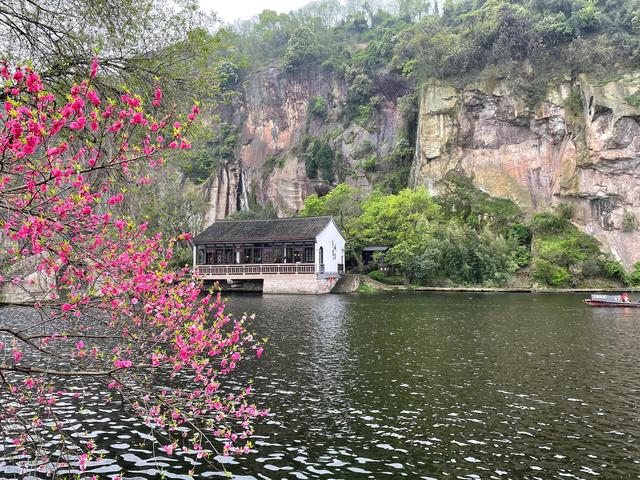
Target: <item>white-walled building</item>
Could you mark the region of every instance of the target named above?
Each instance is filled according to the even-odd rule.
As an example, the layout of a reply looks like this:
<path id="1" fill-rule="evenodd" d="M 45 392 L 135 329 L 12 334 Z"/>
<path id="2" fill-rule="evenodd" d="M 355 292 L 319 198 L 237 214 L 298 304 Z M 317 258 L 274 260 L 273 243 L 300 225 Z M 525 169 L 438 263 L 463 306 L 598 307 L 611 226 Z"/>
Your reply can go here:
<path id="1" fill-rule="evenodd" d="M 266 293 L 328 293 L 344 270 L 345 260 L 345 240 L 333 219 L 329 216 L 257 220 L 218 220 L 194 238 L 194 273 L 199 279 L 235 282 L 262 280 L 262 291 Z"/>

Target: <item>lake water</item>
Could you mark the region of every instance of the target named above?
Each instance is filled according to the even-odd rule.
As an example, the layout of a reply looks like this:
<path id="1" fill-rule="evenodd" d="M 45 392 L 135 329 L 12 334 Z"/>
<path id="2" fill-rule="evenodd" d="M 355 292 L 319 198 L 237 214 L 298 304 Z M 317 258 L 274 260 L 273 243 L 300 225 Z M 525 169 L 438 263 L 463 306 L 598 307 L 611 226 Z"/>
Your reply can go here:
<path id="1" fill-rule="evenodd" d="M 591 309 L 582 302 L 584 295 L 443 293 L 437 292 L 307 296 L 236 296 L 229 299 L 229 307 L 234 313 L 255 312 L 254 332 L 270 339 L 262 361 L 246 365 L 246 374 L 255 379 L 257 403 L 271 408 L 271 415 L 258 423 L 255 451 L 246 458 L 224 460 L 227 468 L 239 479 L 530 478 L 638 478 L 640 471 L 640 309 Z M 126 478 L 154 478 L 162 469 L 168 478 L 186 478 L 186 465 L 154 454 L 143 445 L 144 433 L 136 421 L 87 401 L 86 429 L 93 426 L 99 446 L 108 450 L 111 458 L 91 467 L 103 476 L 122 471 Z M 195 467 L 199 478 L 218 478 L 223 472 L 201 465 Z M 0 477 L 12 477 L 6 465 L 0 468 Z"/>

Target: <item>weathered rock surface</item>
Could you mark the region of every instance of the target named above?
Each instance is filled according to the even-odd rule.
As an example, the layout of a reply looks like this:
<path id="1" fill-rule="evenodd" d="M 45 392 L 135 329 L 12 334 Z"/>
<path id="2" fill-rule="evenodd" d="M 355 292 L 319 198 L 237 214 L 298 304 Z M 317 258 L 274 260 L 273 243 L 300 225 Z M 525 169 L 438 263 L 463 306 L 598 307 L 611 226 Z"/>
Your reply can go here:
<path id="1" fill-rule="evenodd" d="M 530 106 L 501 81 L 481 82 L 461 90 L 445 84 L 429 84 L 421 87 L 415 158 L 410 179 L 410 186 L 426 185 L 434 194 L 449 171 L 461 171 L 472 177 L 477 186 L 494 196 L 512 199 L 529 212 L 545 210 L 562 203 L 571 203 L 575 209 L 574 222 L 585 231 L 595 236 L 628 267 L 640 259 L 640 233 L 628 230 L 628 221 L 632 216 L 640 220 L 640 72 L 601 85 L 585 76 L 561 82 L 538 105 Z M 306 135 L 317 137 L 327 136 L 336 155 L 336 180 L 371 188 L 371 179 L 363 170 L 357 153 L 365 143 L 372 146 L 379 159 L 391 152 L 402 124 L 396 100 L 411 90 L 400 77 L 390 74 L 381 77 L 376 87 L 380 100 L 371 120 L 362 126 L 353 122 L 344 126 L 340 113 L 347 98 L 348 86 L 340 76 L 317 67 L 286 74 L 273 66 L 254 73 L 246 79 L 241 97 L 221 115 L 223 120 L 239 128 L 234 159 L 220 163 L 204 186 L 204 194 L 211 206 L 207 222 L 226 217 L 239 210 L 245 210 L 254 202 L 261 206 L 273 205 L 280 216 L 289 215 L 301 208 L 305 198 L 313 193 L 326 191 L 332 186 L 319 179 L 307 179 L 303 158 L 297 148 Z M 317 95 L 327 102 L 327 114 L 323 119 L 310 111 L 310 100 Z"/>
<path id="2" fill-rule="evenodd" d="M 512 199 L 529 212 L 540 211 L 564 202 L 575 206 L 574 222 L 585 231 L 595 236 L 628 267 L 640 259 L 640 233 L 628 230 L 628 221 L 632 215 L 640 219 L 640 112 L 636 98 L 640 98 L 640 72 L 605 84 L 598 84 L 583 75 L 574 82 L 564 82 L 548 94 L 546 99 L 534 107 L 527 106 L 523 99 L 506 90 L 500 82 L 490 88 L 479 84 L 460 91 L 447 85 L 431 84 L 422 86 L 415 161 L 412 169 L 411 182 L 412 186 L 425 185 L 433 192 L 437 192 L 439 184 L 450 171 L 461 171 L 473 178 L 476 185 L 493 196 Z M 572 112 L 568 106 L 572 91 L 580 95 L 577 112 Z"/>
<path id="3" fill-rule="evenodd" d="M 250 198 L 262 205 L 272 204 L 280 216 L 298 211 L 306 197 L 317 191 L 327 190 L 329 185 L 319 179 L 308 179 L 305 173 L 305 165 L 296 149 L 306 134 L 317 138 L 329 134 L 331 147 L 338 153 L 340 158 L 336 163 L 336 181 L 346 181 L 351 184 L 369 187 L 370 182 L 358 166 L 356 153 L 363 142 L 372 142 L 380 158 L 389 153 L 394 145 L 394 137 L 401 121 L 396 105 L 397 96 L 407 93 L 408 87 L 402 78 L 391 74 L 385 77 L 379 88 L 381 100 L 371 122 L 364 127 L 352 123 L 345 128 L 339 115 L 347 96 L 347 85 L 341 77 L 319 67 L 309 68 L 293 73 L 285 73 L 274 67 L 251 74 L 244 84 L 242 98 L 222 118 L 229 123 L 240 127 L 234 160 L 218 165 L 216 171 L 205 184 L 204 193 L 211 206 L 207 220 L 222 219 L 237 211 L 246 209 Z M 310 112 L 310 100 L 317 95 L 326 101 L 327 113 L 324 119 Z"/>

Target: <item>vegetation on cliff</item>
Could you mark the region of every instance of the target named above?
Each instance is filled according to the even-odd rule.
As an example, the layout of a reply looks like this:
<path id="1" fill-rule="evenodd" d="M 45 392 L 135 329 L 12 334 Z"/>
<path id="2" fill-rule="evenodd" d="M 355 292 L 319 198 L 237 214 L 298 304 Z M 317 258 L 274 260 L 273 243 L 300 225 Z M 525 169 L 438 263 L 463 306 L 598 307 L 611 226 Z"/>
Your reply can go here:
<path id="1" fill-rule="evenodd" d="M 290 71 L 319 64 L 342 75 L 350 85 L 343 115 L 351 120 L 369 106 L 374 107 L 380 89 L 379 78 L 391 69 L 417 82 L 435 78 L 447 79 L 463 84 L 485 70 L 488 75 L 504 77 L 531 95 L 539 95 L 550 78 L 581 73 L 610 76 L 611 72 L 640 65 L 640 3 L 636 0 L 545 0 L 541 1 L 515 0 L 458 0 L 409 2 L 396 0 L 363 2 L 347 1 L 345 5 L 336 0 L 319 0 L 287 15 L 265 10 L 255 19 L 236 27 L 236 43 L 253 68 L 277 62 Z"/>
<path id="2" fill-rule="evenodd" d="M 306 179 L 323 182 L 330 187 L 344 181 L 356 184 L 364 182 L 387 193 L 397 193 L 408 186 L 417 130 L 417 86 L 434 78 L 461 86 L 481 79 L 486 83 L 500 81 L 532 105 L 543 97 L 549 86 L 581 73 L 588 73 L 605 81 L 614 74 L 640 65 L 640 2 L 636 0 L 546 0 L 542 1 L 506 0 L 477 1 L 473 0 L 419 1 L 389 0 L 318 0 L 287 14 L 266 10 L 256 17 L 228 28 L 223 35 L 232 47 L 237 81 L 228 85 L 228 93 L 242 91 L 241 82 L 274 65 L 280 72 L 279 81 L 296 83 L 318 74 L 339 85 L 339 93 L 314 94 L 309 100 L 306 135 L 296 135 L 298 145 L 279 145 L 272 154 L 280 158 L 290 150 L 305 167 Z M 380 137 L 381 123 L 389 124 L 382 111 L 392 104 L 402 118 L 393 128 L 395 138 Z M 210 144 L 206 166 L 229 162 L 230 158 L 216 153 Z M 378 135 L 369 152 L 363 152 L 362 145 Z M 261 189 L 274 169 L 270 169 L 256 188 Z M 581 108 L 580 97 L 571 98 L 575 108 Z M 251 103 L 251 98 L 245 98 L 242 109 Z"/>

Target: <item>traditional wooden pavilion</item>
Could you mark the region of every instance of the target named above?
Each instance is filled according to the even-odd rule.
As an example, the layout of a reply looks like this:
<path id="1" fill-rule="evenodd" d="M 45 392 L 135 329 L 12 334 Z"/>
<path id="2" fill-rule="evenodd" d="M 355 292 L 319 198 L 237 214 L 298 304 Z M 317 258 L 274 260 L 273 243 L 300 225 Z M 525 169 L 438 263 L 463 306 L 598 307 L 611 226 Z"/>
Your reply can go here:
<path id="1" fill-rule="evenodd" d="M 309 293 L 322 293 L 330 290 L 340 274 L 344 272 L 344 255 L 345 240 L 331 216 L 258 220 L 218 220 L 194 238 L 193 256 L 194 272 L 199 278 L 206 280 L 223 280 L 230 282 L 248 280 L 262 280 L 264 292 Z"/>

